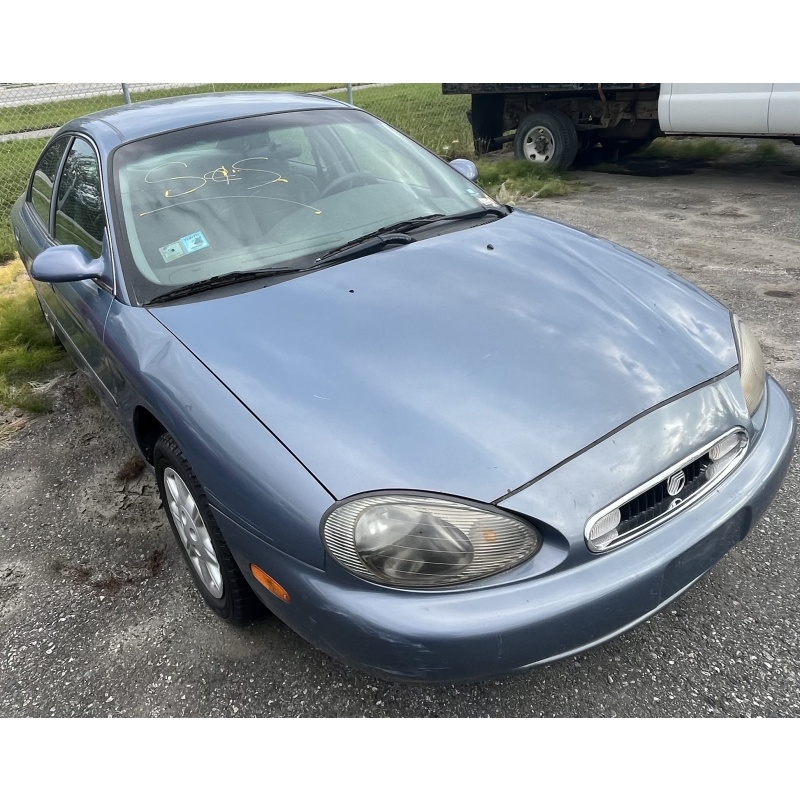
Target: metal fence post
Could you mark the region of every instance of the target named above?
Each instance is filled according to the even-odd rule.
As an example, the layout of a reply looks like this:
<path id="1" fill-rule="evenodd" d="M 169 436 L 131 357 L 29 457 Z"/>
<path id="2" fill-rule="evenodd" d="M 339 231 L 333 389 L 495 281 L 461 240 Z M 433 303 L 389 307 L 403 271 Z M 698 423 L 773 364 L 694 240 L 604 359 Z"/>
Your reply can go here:
<path id="1" fill-rule="evenodd" d="M 132 102 L 129 90 L 128 83 L 122 83 L 121 86 L 122 86 L 123 96 L 125 104 L 131 104 Z"/>
<path id="2" fill-rule="evenodd" d="M 346 84 L 347 90 L 347 102 L 352 105 L 353 103 L 353 91 L 351 82 Z"/>

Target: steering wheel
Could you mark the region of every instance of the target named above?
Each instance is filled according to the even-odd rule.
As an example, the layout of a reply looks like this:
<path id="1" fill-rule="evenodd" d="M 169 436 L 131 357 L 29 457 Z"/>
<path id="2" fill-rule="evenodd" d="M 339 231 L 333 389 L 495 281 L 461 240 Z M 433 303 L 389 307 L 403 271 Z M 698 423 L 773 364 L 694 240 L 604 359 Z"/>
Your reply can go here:
<path id="1" fill-rule="evenodd" d="M 321 197 L 326 197 L 339 191 L 348 186 L 375 184 L 381 183 L 379 179 L 370 173 L 361 171 L 344 174 L 333 180 L 322 193 Z"/>

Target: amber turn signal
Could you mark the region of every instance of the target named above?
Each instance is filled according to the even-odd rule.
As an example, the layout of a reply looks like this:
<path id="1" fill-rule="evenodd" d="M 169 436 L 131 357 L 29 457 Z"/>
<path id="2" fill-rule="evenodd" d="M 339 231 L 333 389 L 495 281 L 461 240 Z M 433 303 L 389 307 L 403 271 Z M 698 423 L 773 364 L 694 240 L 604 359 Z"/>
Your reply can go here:
<path id="1" fill-rule="evenodd" d="M 253 575 L 259 583 L 265 587 L 268 591 L 280 599 L 286 602 L 290 602 L 291 598 L 288 592 L 282 586 L 259 567 L 251 563 L 250 568 Z"/>

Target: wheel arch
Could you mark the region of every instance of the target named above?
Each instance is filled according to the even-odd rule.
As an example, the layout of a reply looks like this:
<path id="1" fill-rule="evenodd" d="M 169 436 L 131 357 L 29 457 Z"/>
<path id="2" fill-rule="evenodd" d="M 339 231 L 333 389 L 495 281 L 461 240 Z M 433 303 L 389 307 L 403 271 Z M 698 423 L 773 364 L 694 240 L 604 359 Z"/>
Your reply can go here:
<path id="1" fill-rule="evenodd" d="M 137 446 L 148 464 L 153 465 L 154 447 L 159 438 L 169 431 L 152 412 L 142 406 L 137 406 L 133 413 L 133 430 Z"/>

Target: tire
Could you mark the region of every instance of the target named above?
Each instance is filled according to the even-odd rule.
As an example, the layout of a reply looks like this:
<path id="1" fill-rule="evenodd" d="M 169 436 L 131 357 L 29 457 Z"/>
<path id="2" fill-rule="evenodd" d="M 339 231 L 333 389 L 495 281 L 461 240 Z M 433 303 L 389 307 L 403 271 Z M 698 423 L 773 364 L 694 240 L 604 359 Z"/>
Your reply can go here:
<path id="1" fill-rule="evenodd" d="M 570 119 L 561 111 L 542 111 L 530 114 L 523 118 L 518 125 L 514 140 L 514 150 L 516 158 L 527 160 L 549 166 L 556 170 L 566 170 L 572 165 L 578 150 L 578 134 Z"/>
<path id="2" fill-rule="evenodd" d="M 211 609 L 221 618 L 233 624 L 243 625 L 263 615 L 266 610 L 245 580 L 220 532 L 204 492 L 182 452 L 171 436 L 165 433 L 157 441 L 154 450 L 154 463 L 157 485 L 167 518 L 199 593 Z"/>

